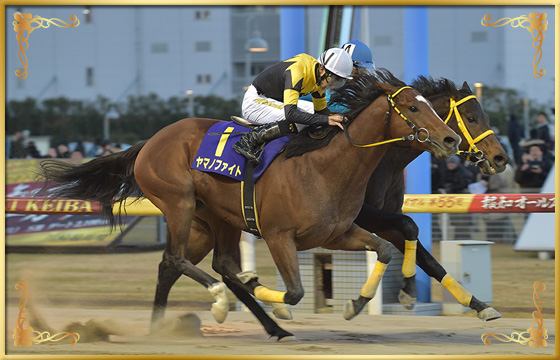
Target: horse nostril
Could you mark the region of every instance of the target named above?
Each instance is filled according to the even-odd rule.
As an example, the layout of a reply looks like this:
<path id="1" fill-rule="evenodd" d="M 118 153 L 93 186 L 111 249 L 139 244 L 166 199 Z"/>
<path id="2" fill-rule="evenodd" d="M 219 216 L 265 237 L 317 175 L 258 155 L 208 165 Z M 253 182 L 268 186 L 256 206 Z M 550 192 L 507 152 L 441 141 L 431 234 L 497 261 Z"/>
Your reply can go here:
<path id="1" fill-rule="evenodd" d="M 506 165 L 509 161 L 508 155 L 500 154 L 495 156 L 494 156 L 493 160 L 496 165 L 502 167 Z"/>
<path id="2" fill-rule="evenodd" d="M 458 146 L 459 142 L 458 139 L 449 136 L 444 138 L 444 144 L 449 148 L 453 148 L 457 146 Z"/>

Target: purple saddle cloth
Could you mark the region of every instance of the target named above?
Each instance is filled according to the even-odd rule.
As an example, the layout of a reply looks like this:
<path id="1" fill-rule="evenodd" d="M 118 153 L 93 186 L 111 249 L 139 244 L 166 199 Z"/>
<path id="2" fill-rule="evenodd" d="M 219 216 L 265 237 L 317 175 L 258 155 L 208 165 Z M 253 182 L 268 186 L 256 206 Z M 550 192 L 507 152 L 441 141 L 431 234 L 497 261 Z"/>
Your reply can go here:
<path id="1" fill-rule="evenodd" d="M 229 121 L 217 123 L 210 128 L 204 138 L 191 166 L 191 168 L 201 171 L 221 174 L 240 181 L 244 181 L 246 158 L 233 150 L 232 147 L 240 138 L 243 134 L 230 134 L 234 132 L 246 133 L 249 129 Z M 275 139 L 266 145 L 260 158 L 261 163 L 255 167 L 253 174 L 253 181 L 256 182 L 268 167 L 290 139 L 289 135 Z"/>

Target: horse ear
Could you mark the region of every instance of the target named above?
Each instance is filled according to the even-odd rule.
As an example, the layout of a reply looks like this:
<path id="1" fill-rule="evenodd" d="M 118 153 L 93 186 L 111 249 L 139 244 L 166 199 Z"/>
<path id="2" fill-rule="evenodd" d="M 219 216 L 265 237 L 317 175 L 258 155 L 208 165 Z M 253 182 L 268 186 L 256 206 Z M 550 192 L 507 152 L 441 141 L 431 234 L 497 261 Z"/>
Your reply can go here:
<path id="1" fill-rule="evenodd" d="M 467 82 L 465 80 L 462 86 L 462 90 L 469 91 L 467 92 L 472 92 Z"/>

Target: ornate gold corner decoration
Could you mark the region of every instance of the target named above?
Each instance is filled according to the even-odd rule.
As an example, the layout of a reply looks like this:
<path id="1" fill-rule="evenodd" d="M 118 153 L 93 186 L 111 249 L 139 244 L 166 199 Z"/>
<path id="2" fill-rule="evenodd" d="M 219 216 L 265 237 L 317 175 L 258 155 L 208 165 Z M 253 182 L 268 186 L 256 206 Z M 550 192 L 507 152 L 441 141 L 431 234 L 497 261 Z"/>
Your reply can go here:
<path id="1" fill-rule="evenodd" d="M 57 342 L 71 336 L 70 344 L 75 345 L 78 341 L 80 337 L 78 333 L 73 333 L 63 332 L 52 335 L 47 331 L 41 332 L 34 330 L 28 323 L 28 313 L 25 307 L 27 303 L 27 299 L 28 295 L 27 290 L 27 283 L 23 280 L 15 285 L 16 290 L 24 290 L 19 302 L 19 312 L 17 322 L 17 326 L 14 330 L 13 339 L 14 337 L 14 346 L 20 346 L 24 347 L 49 341 Z"/>
<path id="2" fill-rule="evenodd" d="M 13 26 L 19 46 L 19 57 L 23 67 L 23 72 L 20 68 L 15 71 L 16 76 L 25 79 L 27 76 L 28 61 L 25 52 L 28 48 L 28 40 L 31 33 L 38 28 L 49 28 L 51 24 L 58 27 L 75 27 L 79 26 L 79 19 L 74 15 L 70 15 L 70 24 L 56 18 L 48 19 L 43 18 L 35 14 L 34 18 L 30 13 L 21 12 L 23 13 L 16 12 L 14 16 Z"/>
<path id="3" fill-rule="evenodd" d="M 542 317 L 542 303 L 537 293 L 537 290 L 545 291 L 546 287 L 543 283 L 536 280 L 534 284 L 533 299 L 534 303 L 537 310 L 532 312 L 533 321 L 531 327 L 527 329 L 527 331 L 521 333 L 517 332 L 514 332 L 509 336 L 499 333 L 485 333 L 480 337 L 485 345 L 490 345 L 491 343 L 490 336 L 504 342 L 516 342 L 522 345 L 528 345 L 535 348 L 548 346 L 546 340 L 548 337 L 547 331 L 544 327 L 544 321 Z M 538 326 L 535 328 L 535 323 Z"/>
<path id="4" fill-rule="evenodd" d="M 537 67 L 542 57 L 542 51 L 541 47 L 544 39 L 544 33 L 547 29 L 548 22 L 546 19 L 548 14 L 544 13 L 535 12 L 528 15 L 529 16 L 523 15 L 512 19 L 510 18 L 503 18 L 492 23 L 490 23 L 491 15 L 487 14 L 482 18 L 481 23 L 484 26 L 498 27 L 506 25 L 510 23 L 512 27 L 521 27 L 527 29 L 531 34 L 533 38 L 533 42 L 532 45 L 536 52 L 533 59 L 534 77 L 539 78 L 545 75 L 546 71 L 545 69 L 537 70 Z"/>

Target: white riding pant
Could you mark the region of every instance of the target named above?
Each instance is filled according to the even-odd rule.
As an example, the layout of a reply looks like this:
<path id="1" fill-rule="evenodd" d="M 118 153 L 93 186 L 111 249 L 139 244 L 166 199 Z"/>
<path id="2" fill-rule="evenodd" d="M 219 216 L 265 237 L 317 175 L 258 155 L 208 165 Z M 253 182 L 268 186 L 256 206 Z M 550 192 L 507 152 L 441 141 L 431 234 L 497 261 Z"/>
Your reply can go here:
<path id="1" fill-rule="evenodd" d="M 285 119 L 284 105 L 282 102 L 258 94 L 256 89 L 252 84 L 247 90 L 244 96 L 242 104 L 242 114 L 243 118 L 252 123 L 261 125 L 273 122 L 277 122 Z M 314 113 L 314 109 L 313 102 L 303 100 L 299 100 L 297 105 L 300 110 L 310 113 Z M 308 125 L 296 124 L 298 129 L 300 130 Z"/>

